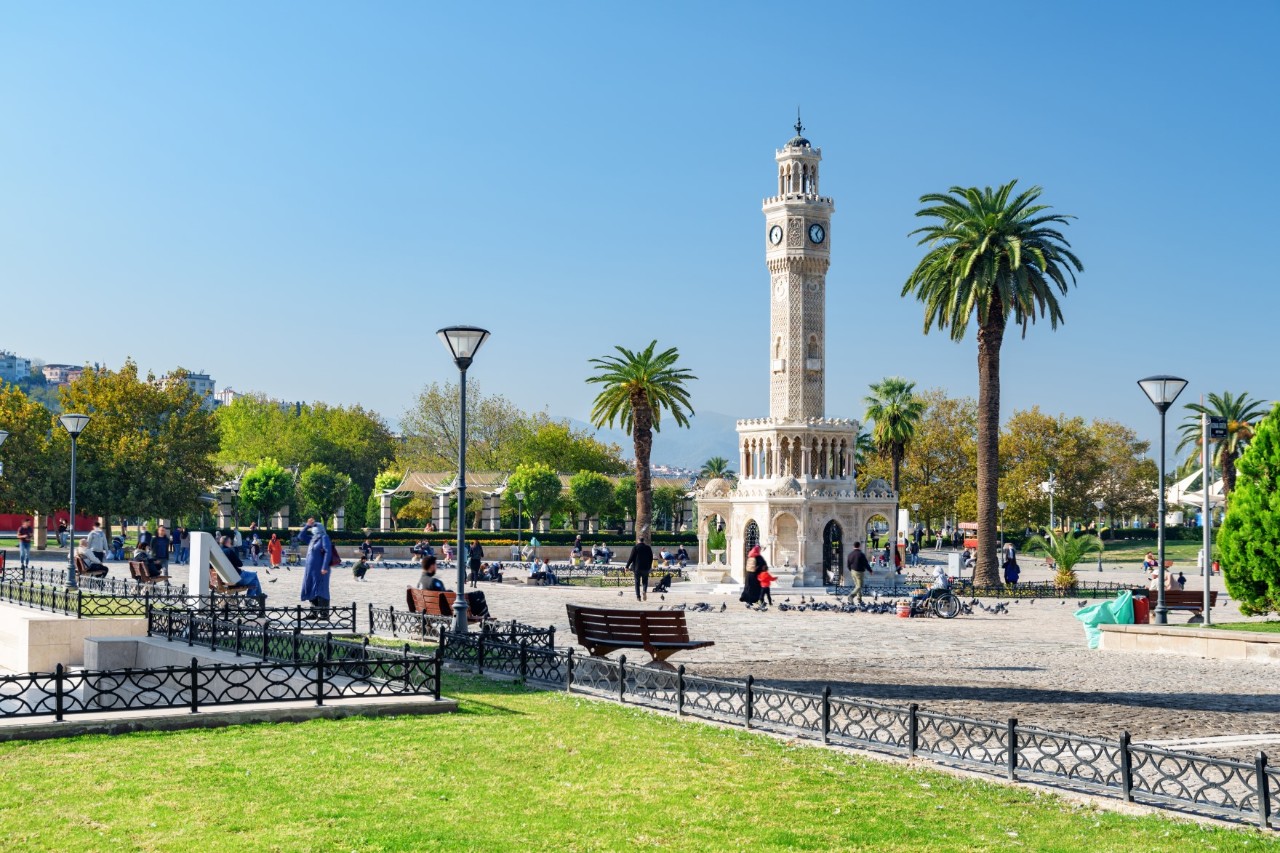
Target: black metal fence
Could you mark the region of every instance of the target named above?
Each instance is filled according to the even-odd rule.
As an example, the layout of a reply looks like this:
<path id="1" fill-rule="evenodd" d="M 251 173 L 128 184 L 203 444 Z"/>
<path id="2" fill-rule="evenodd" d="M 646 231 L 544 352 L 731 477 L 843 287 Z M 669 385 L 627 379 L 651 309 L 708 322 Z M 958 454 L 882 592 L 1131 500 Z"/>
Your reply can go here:
<path id="1" fill-rule="evenodd" d="M 1134 589 L 1134 583 L 1079 581 L 1075 588 L 1067 589 L 1058 588 L 1050 581 L 1024 582 L 1016 585 L 976 586 L 971 579 L 957 579 L 953 584 L 953 592 L 962 597 L 1009 599 L 1053 598 L 1109 598 L 1121 591 Z M 869 585 L 863 595 L 873 593 L 883 596 L 905 596 L 922 588 L 931 586 L 934 580 L 933 576 L 913 575 L 894 577 L 894 584 L 887 586 Z M 852 591 L 852 586 L 827 586 L 827 594 L 847 597 Z"/>
<path id="2" fill-rule="evenodd" d="M 370 604 L 368 608 L 369 630 L 370 634 L 380 634 L 424 640 L 437 639 L 444 633 L 451 633 L 454 623 L 452 617 L 443 617 L 400 610 L 393 607 L 377 608 Z M 492 642 L 504 642 L 512 644 L 527 642 L 538 648 L 553 649 L 555 645 L 555 626 L 543 628 L 528 625 L 512 620 L 508 622 L 489 619 L 479 624 L 478 633 Z"/>
<path id="3" fill-rule="evenodd" d="M 1024 726 L 1015 719 L 995 722 L 927 711 L 914 704 L 901 706 L 833 696 L 829 687 L 819 694 L 800 693 L 759 684 L 750 676 L 743 680 L 703 677 L 686 673 L 684 666 L 671 670 L 629 664 L 624 656 L 617 659 L 589 657 L 537 646 L 527 641 L 505 644 L 479 633 L 459 635 L 445 631 L 438 634 L 443 658 L 488 673 L 498 673 L 609 699 L 795 737 L 930 760 L 1018 780 L 1071 789 L 1159 807 L 1174 808 L 1270 827 L 1270 816 L 1275 810 L 1280 768 L 1271 768 L 1263 752 L 1252 763 L 1174 751 L 1132 742 L 1127 733 L 1114 741 Z"/>
<path id="4" fill-rule="evenodd" d="M 194 656 L 188 666 L 114 670 L 67 670 L 60 663 L 54 672 L 0 676 L 0 718 L 49 717 L 61 722 L 68 715 L 152 709 L 185 709 L 193 714 L 210 707 L 256 703 L 312 701 L 319 706 L 327 700 L 375 696 L 430 696 L 440 699 L 440 658 L 405 655 L 370 660 L 328 659 L 320 654 L 310 661 L 257 661 L 233 664 L 201 663 Z"/>

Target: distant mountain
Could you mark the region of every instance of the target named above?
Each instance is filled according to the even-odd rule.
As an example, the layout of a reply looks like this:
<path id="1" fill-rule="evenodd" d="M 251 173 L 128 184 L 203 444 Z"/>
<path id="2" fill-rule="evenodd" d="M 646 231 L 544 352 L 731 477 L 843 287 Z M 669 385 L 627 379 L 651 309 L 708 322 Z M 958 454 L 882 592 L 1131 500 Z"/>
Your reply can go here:
<path id="1" fill-rule="evenodd" d="M 715 412 L 701 411 L 690 419 L 690 428 L 680 428 L 672 421 L 664 420 L 662 430 L 654 434 L 651 464 L 698 469 L 712 456 L 722 456 L 729 460 L 734 471 L 738 468 L 738 445 L 735 417 Z M 633 458 L 633 443 L 630 434 L 618 429 L 595 429 L 588 423 L 570 419 L 573 427 L 593 430 L 600 441 L 620 444 L 625 458 Z"/>

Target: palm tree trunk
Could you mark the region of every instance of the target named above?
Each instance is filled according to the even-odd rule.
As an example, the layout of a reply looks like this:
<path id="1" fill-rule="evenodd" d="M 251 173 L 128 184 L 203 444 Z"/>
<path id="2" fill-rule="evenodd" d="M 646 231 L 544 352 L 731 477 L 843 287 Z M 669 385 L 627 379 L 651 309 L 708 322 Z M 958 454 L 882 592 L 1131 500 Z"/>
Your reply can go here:
<path id="1" fill-rule="evenodd" d="M 1220 458 L 1219 462 L 1223 484 L 1223 494 L 1224 500 L 1228 499 L 1235 487 L 1236 479 L 1236 471 L 1234 459 L 1226 446 L 1222 446 L 1220 452 Z M 1204 489 L 1208 489 L 1211 484 L 1208 472 L 1204 472 L 1202 478 Z"/>
<path id="2" fill-rule="evenodd" d="M 636 495 L 636 538 L 650 543 L 652 537 L 652 489 L 650 471 L 650 462 L 652 446 L 652 411 L 647 397 L 642 394 L 637 394 L 632 397 L 633 421 L 633 438 L 635 457 Z"/>
<path id="3" fill-rule="evenodd" d="M 988 321 L 978 330 L 979 396 L 977 433 L 977 463 L 978 545 L 974 580 L 975 585 L 998 586 L 1000 581 L 997 553 L 998 451 L 1000 420 L 1000 351 L 1005 323 L 1002 308 L 996 299 L 988 309 Z"/>

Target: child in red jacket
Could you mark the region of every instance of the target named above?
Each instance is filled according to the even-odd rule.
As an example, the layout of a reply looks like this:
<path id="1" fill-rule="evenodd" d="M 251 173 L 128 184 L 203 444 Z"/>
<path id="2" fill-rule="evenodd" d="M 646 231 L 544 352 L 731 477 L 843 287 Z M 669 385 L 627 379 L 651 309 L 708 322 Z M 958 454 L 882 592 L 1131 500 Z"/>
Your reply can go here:
<path id="1" fill-rule="evenodd" d="M 778 579 L 766 569 L 761 570 L 756 574 L 761 587 L 761 602 L 767 600 L 769 605 L 773 605 L 771 594 L 771 584 Z"/>

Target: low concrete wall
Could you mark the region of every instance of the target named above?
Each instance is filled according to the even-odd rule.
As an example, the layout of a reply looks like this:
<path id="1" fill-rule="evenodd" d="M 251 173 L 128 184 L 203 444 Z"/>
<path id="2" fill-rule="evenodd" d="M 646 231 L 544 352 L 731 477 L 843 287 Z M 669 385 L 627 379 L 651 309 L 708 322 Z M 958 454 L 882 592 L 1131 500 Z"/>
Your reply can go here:
<path id="1" fill-rule="evenodd" d="M 1102 632 L 1100 649 L 1111 651 L 1160 653 L 1228 660 L 1244 660 L 1280 663 L 1280 635 L 1196 628 L 1185 628 L 1154 625 L 1099 625 Z"/>
<path id="2" fill-rule="evenodd" d="M 83 618 L 39 611 L 14 605 L 0 604 L 0 667 L 17 672 L 50 672 L 60 663 L 66 666 L 83 666 L 85 662 L 85 639 L 92 637 L 140 637 L 146 635 L 146 619 L 140 617 L 118 618 Z"/>

